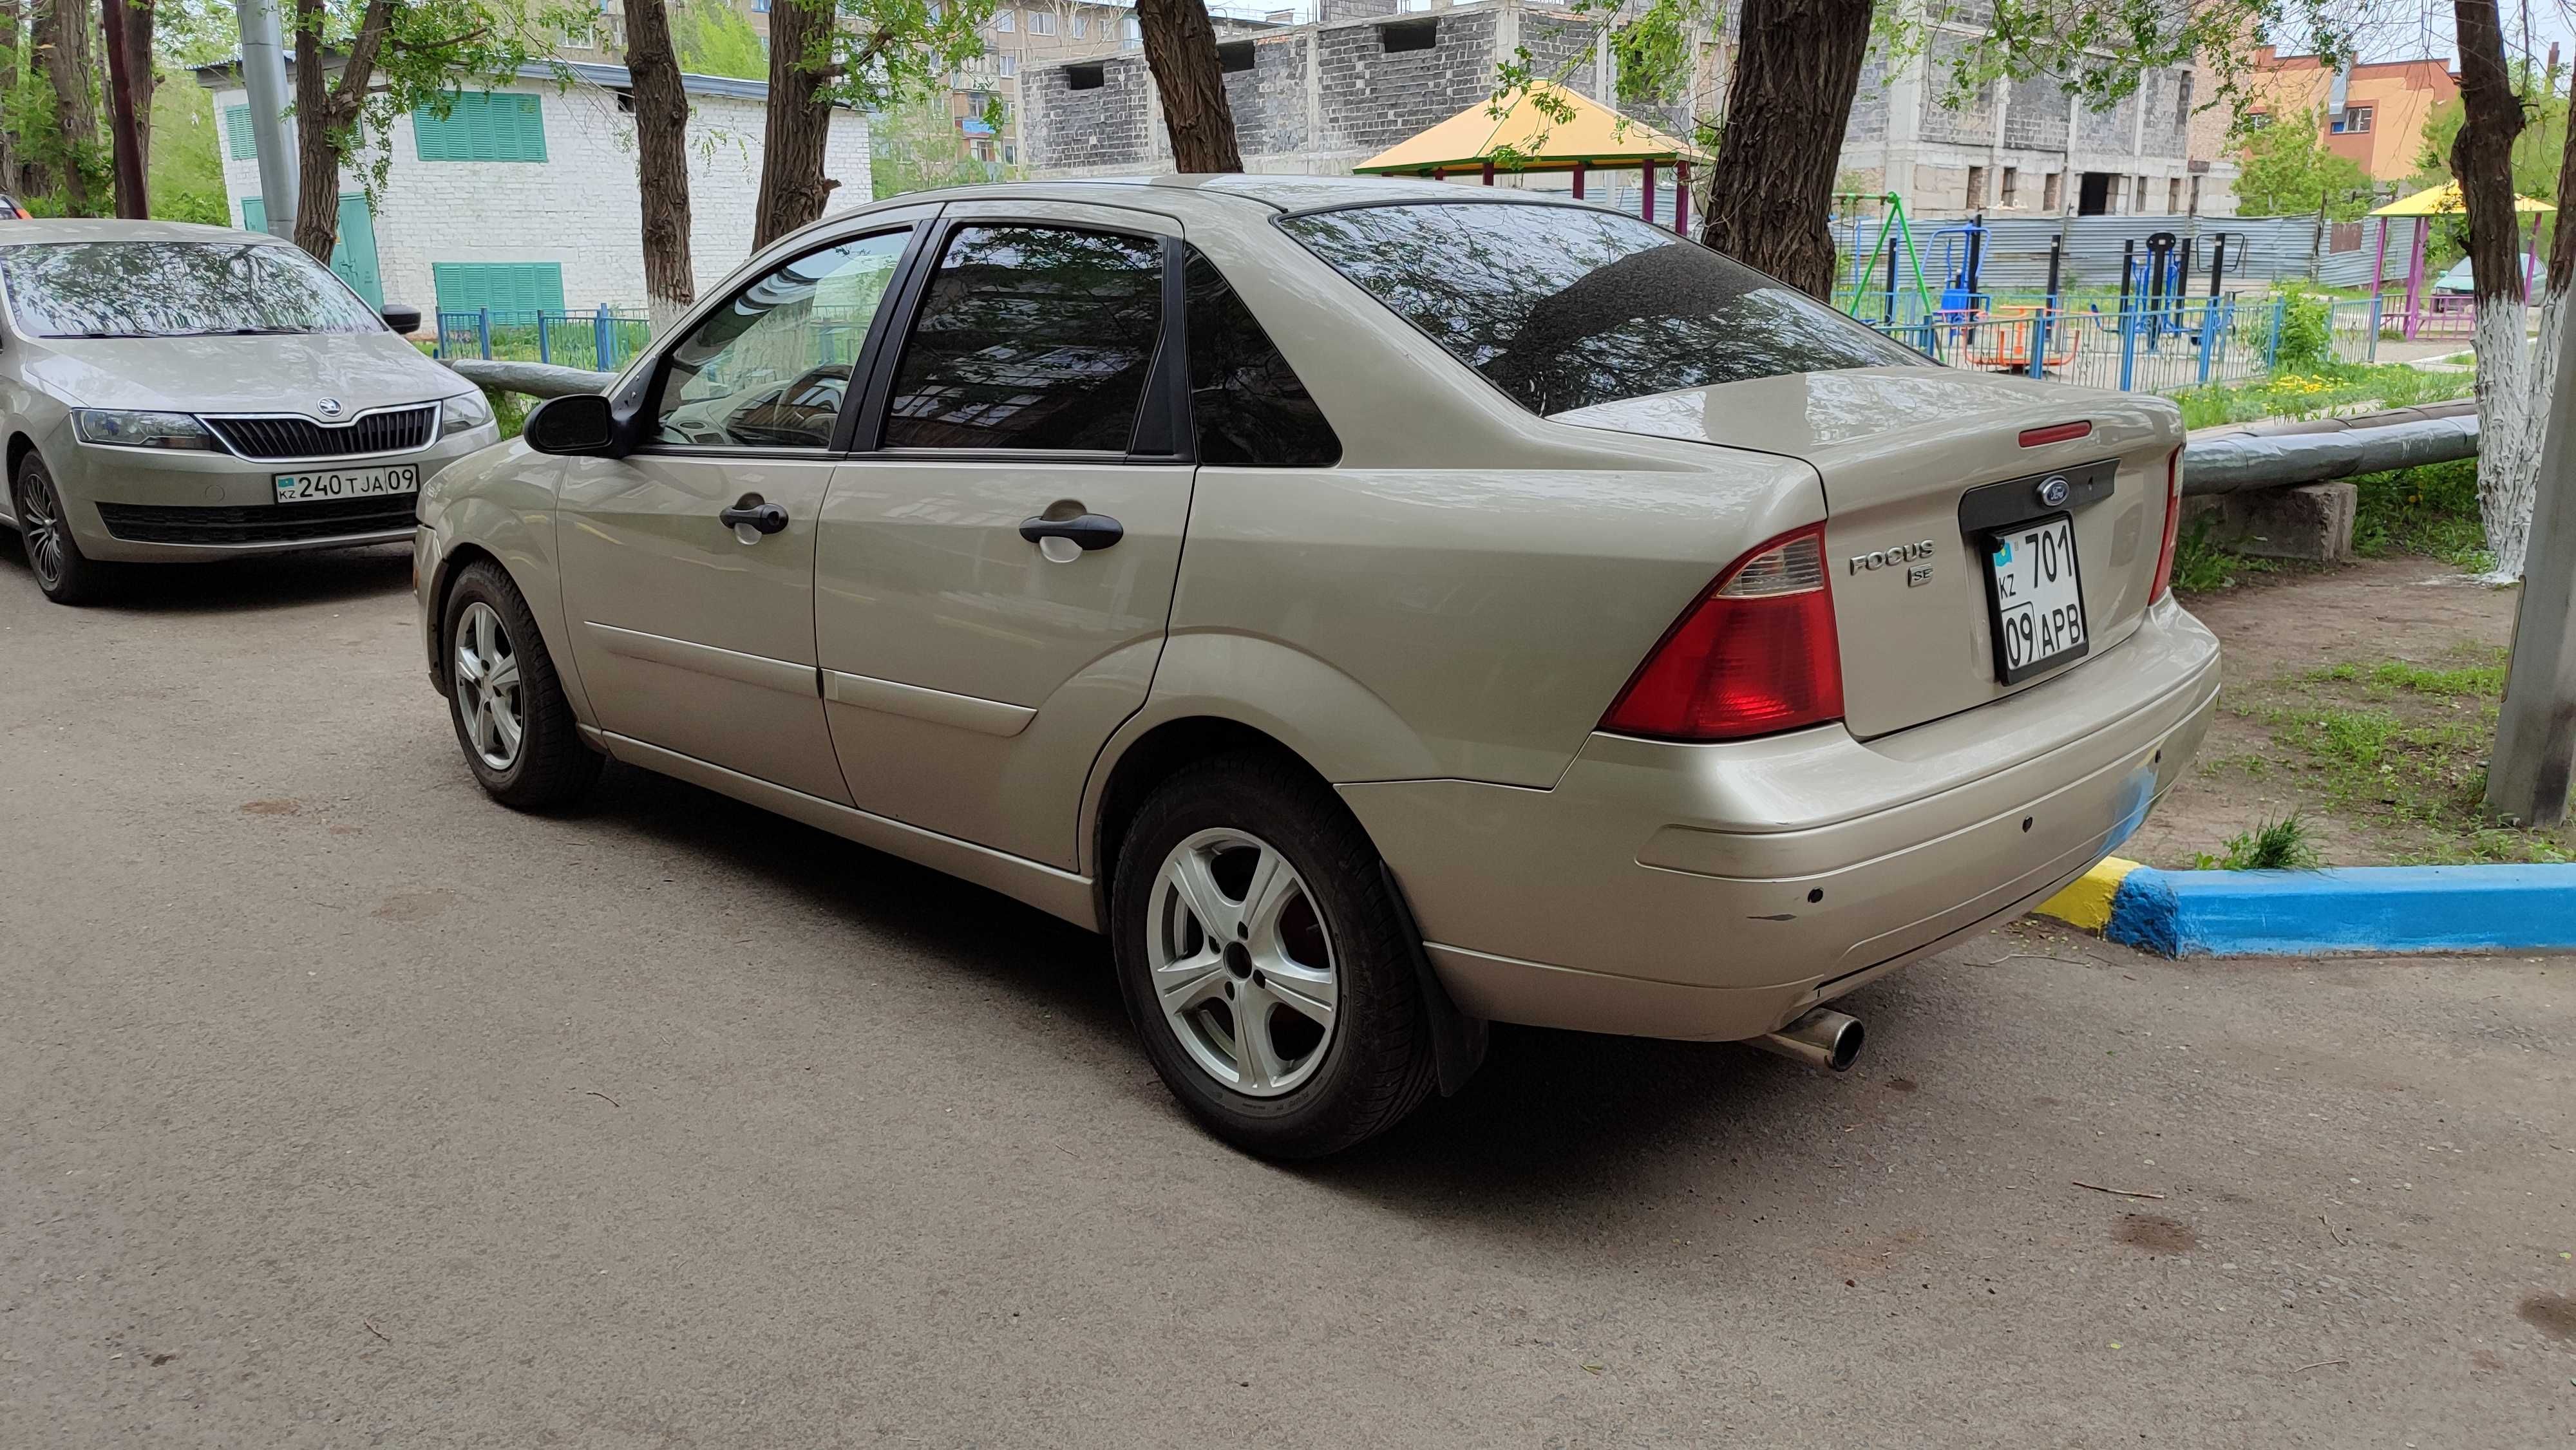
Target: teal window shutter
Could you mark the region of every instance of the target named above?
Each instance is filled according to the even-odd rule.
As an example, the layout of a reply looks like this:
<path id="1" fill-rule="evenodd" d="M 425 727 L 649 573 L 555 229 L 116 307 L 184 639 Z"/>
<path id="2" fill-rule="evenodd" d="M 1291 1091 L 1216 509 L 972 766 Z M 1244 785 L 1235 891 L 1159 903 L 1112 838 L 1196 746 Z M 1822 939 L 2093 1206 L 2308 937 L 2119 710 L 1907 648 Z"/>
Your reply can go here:
<path id="1" fill-rule="evenodd" d="M 497 263 L 461 263 L 433 262 L 433 278 L 438 311 L 470 313 L 487 307 L 495 314 L 523 315 L 541 311 L 562 313 L 565 309 L 561 263 L 549 262 Z"/>
<path id="2" fill-rule="evenodd" d="M 245 231 L 265 232 L 267 227 L 264 198 L 258 197 L 247 197 L 242 202 L 243 221 L 242 226 Z"/>
<path id="3" fill-rule="evenodd" d="M 476 161 L 543 162 L 547 159 L 541 98 L 534 94 L 467 92 L 449 96 L 449 114 L 442 120 L 426 105 L 413 112 L 417 157 L 423 161 Z"/>
<path id="4" fill-rule="evenodd" d="M 248 105 L 226 107 L 223 120 L 229 159 L 240 160 L 255 159 L 257 155 L 255 134 Z"/>

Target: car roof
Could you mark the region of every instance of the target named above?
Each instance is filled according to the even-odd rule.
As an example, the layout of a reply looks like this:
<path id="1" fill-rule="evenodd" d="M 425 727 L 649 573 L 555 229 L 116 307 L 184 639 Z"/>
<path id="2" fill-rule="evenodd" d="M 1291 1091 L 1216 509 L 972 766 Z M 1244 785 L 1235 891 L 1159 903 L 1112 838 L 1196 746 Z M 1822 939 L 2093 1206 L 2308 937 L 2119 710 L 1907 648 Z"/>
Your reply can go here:
<path id="1" fill-rule="evenodd" d="M 1563 201 L 1559 193 L 1525 193 L 1515 188 L 1488 188 L 1417 179 L 1350 176 L 1267 175 L 1229 173 L 1110 177 L 994 183 L 909 193 L 879 199 L 872 206 L 972 199 L 1017 199 L 1132 204 L 1148 195 L 1167 202 L 1191 195 L 1218 198 L 1289 212 L 1346 206 L 1432 200 L 1465 201 Z"/>
<path id="2" fill-rule="evenodd" d="M 50 242 L 115 241 L 221 241 L 289 244 L 263 233 L 202 224 L 114 219 L 32 219 L 0 222 L 0 246 Z"/>

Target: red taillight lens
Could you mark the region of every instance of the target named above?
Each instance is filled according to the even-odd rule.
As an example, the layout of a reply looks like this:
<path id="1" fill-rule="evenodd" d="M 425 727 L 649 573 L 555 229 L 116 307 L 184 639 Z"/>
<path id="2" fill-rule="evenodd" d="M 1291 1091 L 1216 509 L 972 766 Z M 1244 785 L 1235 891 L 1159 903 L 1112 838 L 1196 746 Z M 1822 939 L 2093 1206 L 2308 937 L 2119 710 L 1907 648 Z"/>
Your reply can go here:
<path id="1" fill-rule="evenodd" d="M 2180 448 L 2169 458 L 2167 507 L 2161 547 L 2149 599 L 2150 605 L 2160 600 L 2169 593 L 2177 546 L 2181 507 Z"/>
<path id="2" fill-rule="evenodd" d="M 1674 625 L 1627 684 L 1600 724 L 1604 731 L 1677 740 L 1723 740 L 1762 735 L 1839 719 L 1844 711 L 1837 636 L 1822 546 L 1823 525 L 1814 525 L 1765 544 L 1730 566 Z"/>

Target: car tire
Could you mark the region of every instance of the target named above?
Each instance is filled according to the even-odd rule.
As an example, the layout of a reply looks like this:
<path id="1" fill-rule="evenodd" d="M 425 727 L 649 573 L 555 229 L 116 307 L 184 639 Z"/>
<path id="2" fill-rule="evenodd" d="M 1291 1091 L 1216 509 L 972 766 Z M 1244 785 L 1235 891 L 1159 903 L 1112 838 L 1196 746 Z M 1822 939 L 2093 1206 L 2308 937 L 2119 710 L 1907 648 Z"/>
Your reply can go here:
<path id="1" fill-rule="evenodd" d="M 1329 787 L 1291 763 L 1260 755 L 1234 755 L 1189 766 L 1154 790 L 1129 826 L 1119 852 L 1111 904 L 1113 949 L 1122 996 L 1156 1071 L 1187 1110 L 1218 1137 L 1255 1154 L 1282 1159 L 1312 1158 L 1339 1151 L 1392 1127 L 1419 1106 L 1435 1084 L 1435 1066 L 1428 1016 L 1402 920 L 1373 845 Z M 1236 1011 L 1263 1019 L 1248 1039 L 1235 1029 Z"/>
<path id="2" fill-rule="evenodd" d="M 507 807 L 532 811 L 561 807 L 581 797 L 596 781 L 604 760 L 581 740 L 574 717 L 540 633 L 522 595 L 499 565 L 483 560 L 465 567 L 448 593 L 442 613 L 442 658 L 452 721 L 467 764 L 487 794 Z"/>
<path id="3" fill-rule="evenodd" d="M 99 602 L 108 593 L 110 566 L 90 559 L 81 552 L 68 524 L 65 509 L 48 468 L 39 454 L 29 451 L 21 461 L 11 481 L 12 513 L 19 523 L 21 542 L 40 590 L 54 603 L 70 606 Z"/>

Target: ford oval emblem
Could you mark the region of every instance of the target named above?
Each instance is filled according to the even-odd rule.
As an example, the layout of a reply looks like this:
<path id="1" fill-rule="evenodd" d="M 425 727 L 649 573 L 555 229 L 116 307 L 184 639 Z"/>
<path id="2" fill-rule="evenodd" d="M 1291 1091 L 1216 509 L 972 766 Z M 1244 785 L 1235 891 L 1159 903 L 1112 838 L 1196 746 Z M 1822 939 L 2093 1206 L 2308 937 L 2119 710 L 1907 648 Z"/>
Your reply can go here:
<path id="1" fill-rule="evenodd" d="M 2071 496 L 2071 485 L 2063 476 L 2051 476 L 2038 484 L 2036 491 L 2038 500 L 2043 506 L 2053 508 L 2065 506 Z"/>
<path id="2" fill-rule="evenodd" d="M 337 418 L 343 410 L 343 404 L 336 398 L 325 397 L 319 400 L 317 407 L 319 412 L 326 418 Z"/>

